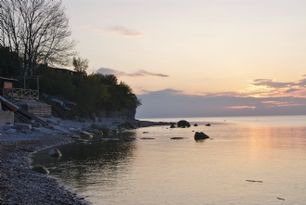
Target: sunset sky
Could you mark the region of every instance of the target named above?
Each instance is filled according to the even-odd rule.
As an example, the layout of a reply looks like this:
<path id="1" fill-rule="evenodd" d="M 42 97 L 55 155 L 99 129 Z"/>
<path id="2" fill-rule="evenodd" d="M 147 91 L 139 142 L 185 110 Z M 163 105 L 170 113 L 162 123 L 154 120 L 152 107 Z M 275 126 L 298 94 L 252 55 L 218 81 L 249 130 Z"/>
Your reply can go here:
<path id="1" fill-rule="evenodd" d="M 122 80 L 128 83 L 137 94 L 146 94 L 150 92 L 171 89 L 182 92 L 187 95 L 201 96 L 214 95 L 224 95 L 256 97 L 303 97 L 306 93 L 305 87 L 306 83 L 306 1 L 302 0 L 110 0 L 64 0 L 74 39 L 78 42 L 77 49 L 81 56 L 90 59 L 90 72 L 114 73 Z"/>

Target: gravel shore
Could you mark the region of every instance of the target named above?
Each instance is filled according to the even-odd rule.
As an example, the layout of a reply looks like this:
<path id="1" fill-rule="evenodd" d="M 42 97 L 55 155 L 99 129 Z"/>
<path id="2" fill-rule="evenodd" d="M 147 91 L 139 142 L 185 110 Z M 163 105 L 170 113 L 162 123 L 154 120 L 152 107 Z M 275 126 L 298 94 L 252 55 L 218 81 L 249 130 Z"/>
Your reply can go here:
<path id="1" fill-rule="evenodd" d="M 106 119 L 98 123 L 86 121 L 87 122 L 67 121 L 53 118 L 48 120 L 51 128 L 39 128 L 27 130 L 23 130 L 9 129 L 0 131 L 0 205 L 73 205 L 84 205 L 91 204 L 85 198 L 74 193 L 58 183 L 55 179 L 47 175 L 38 173 L 32 170 L 31 163 L 31 154 L 48 148 L 75 142 L 75 134 L 86 131 L 96 130 L 100 128 L 106 128 L 110 130 L 116 130 L 123 125 L 126 125 L 127 121 L 120 119 Z M 170 124 L 168 123 L 141 121 L 128 122 L 132 128 Z"/>
<path id="2" fill-rule="evenodd" d="M 90 204 L 81 196 L 79 196 L 61 185 L 53 178 L 47 175 L 38 173 L 32 170 L 31 163 L 31 155 L 36 152 L 52 147 L 72 143 L 74 142 L 73 135 L 84 130 L 90 130 L 93 125 L 110 129 L 115 129 L 124 122 L 119 119 L 106 119 L 99 123 L 89 122 L 66 121 L 59 119 L 53 118 L 48 120 L 51 128 L 39 128 L 27 130 L 18 130 L 13 128 L 3 129 L 0 133 L 0 205 L 60 205 L 64 204 L 83 205 Z"/>
<path id="3" fill-rule="evenodd" d="M 0 136 L 0 143 L 0 205 L 40 205 L 49 204 L 53 205 L 66 204 L 72 204 L 81 205 L 90 204 L 83 197 L 71 192 L 61 185 L 54 179 L 46 175 L 32 171 L 30 158 L 32 153 L 51 146 L 56 146 L 73 142 L 73 140 L 69 137 L 60 133 L 51 133 L 47 129 L 45 132 L 41 131 L 32 133 L 26 136 L 21 135 L 18 137 L 16 136 Z M 14 140 L 10 139 L 10 137 L 14 138 Z"/>

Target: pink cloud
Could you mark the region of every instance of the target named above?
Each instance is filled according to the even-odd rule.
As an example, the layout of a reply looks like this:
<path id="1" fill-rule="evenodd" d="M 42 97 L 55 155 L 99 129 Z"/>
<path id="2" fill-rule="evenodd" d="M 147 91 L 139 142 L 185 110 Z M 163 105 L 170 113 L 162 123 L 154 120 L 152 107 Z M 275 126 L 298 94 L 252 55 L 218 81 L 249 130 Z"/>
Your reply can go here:
<path id="1" fill-rule="evenodd" d="M 242 105 L 237 105 L 233 106 L 228 106 L 227 109 L 239 110 L 252 109 L 256 109 L 256 106 Z"/>
<path id="2" fill-rule="evenodd" d="M 293 107 L 302 106 L 306 106 L 306 104 L 298 103 L 294 103 L 282 101 L 263 101 L 262 103 L 267 105 L 271 107 Z"/>
<path id="3" fill-rule="evenodd" d="M 299 97 L 306 98 L 306 76 L 304 75 L 303 74 L 302 78 L 296 81 L 283 82 L 270 79 L 255 79 L 249 87 L 253 90 L 251 91 L 246 93 L 246 95 L 260 97 Z"/>

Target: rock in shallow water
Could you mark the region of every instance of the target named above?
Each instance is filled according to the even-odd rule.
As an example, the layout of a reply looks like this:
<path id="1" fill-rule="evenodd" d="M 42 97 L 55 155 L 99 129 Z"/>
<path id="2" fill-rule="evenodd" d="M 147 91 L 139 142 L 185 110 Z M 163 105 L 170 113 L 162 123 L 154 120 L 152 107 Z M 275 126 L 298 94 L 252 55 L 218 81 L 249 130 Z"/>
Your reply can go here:
<path id="1" fill-rule="evenodd" d="M 146 137 L 144 137 L 139 139 L 143 140 L 154 140 L 156 138 Z"/>
<path id="2" fill-rule="evenodd" d="M 50 173 L 48 169 L 46 167 L 39 165 L 35 166 L 31 169 L 34 171 L 42 174 L 47 174 L 48 175 Z"/>
<path id="3" fill-rule="evenodd" d="M 182 137 L 172 137 L 171 140 L 181 140 L 185 138 Z"/>
<path id="4" fill-rule="evenodd" d="M 182 120 L 177 123 L 177 127 L 182 128 L 189 128 L 191 126 L 189 122 L 185 120 Z"/>
<path id="5" fill-rule="evenodd" d="M 49 156 L 56 158 L 61 158 L 62 156 L 62 154 L 60 150 L 56 148 L 57 149 L 51 149 L 49 152 Z"/>
<path id="6" fill-rule="evenodd" d="M 82 139 L 91 140 L 93 139 L 93 134 L 86 131 L 82 131 L 80 134 Z"/>
<path id="7" fill-rule="evenodd" d="M 202 132 L 196 132 L 194 138 L 197 142 L 197 140 L 203 140 L 211 138 L 210 137 L 204 133 Z"/>
<path id="8" fill-rule="evenodd" d="M 74 134 L 72 134 L 71 137 L 72 139 L 77 140 L 81 138 L 80 135 Z"/>

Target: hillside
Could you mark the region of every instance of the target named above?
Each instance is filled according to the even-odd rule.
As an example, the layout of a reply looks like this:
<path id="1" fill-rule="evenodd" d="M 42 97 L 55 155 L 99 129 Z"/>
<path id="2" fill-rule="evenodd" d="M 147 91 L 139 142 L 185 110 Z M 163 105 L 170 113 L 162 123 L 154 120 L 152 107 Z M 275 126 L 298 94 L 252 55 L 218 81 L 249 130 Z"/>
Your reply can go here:
<path id="1" fill-rule="evenodd" d="M 28 76 L 26 82 L 27 82 L 26 86 L 30 89 L 36 89 L 37 85 L 37 77 L 39 78 L 40 96 L 40 100 L 44 101 L 53 105 L 54 114 L 60 117 L 70 118 L 81 117 L 85 118 L 106 117 L 121 117 L 134 118 L 136 109 L 140 104 L 136 96 L 128 85 L 123 82 L 119 82 L 115 75 L 90 74 L 89 76 L 86 72 L 76 72 L 71 70 L 56 68 L 41 64 L 36 64 L 34 71 L 33 76 Z M 14 87 L 23 87 L 23 81 L 21 61 L 16 54 L 12 53 L 6 48 L 0 48 L 0 76 L 19 79 L 19 80 Z M 62 103 L 67 104 L 67 106 L 57 106 Z"/>

